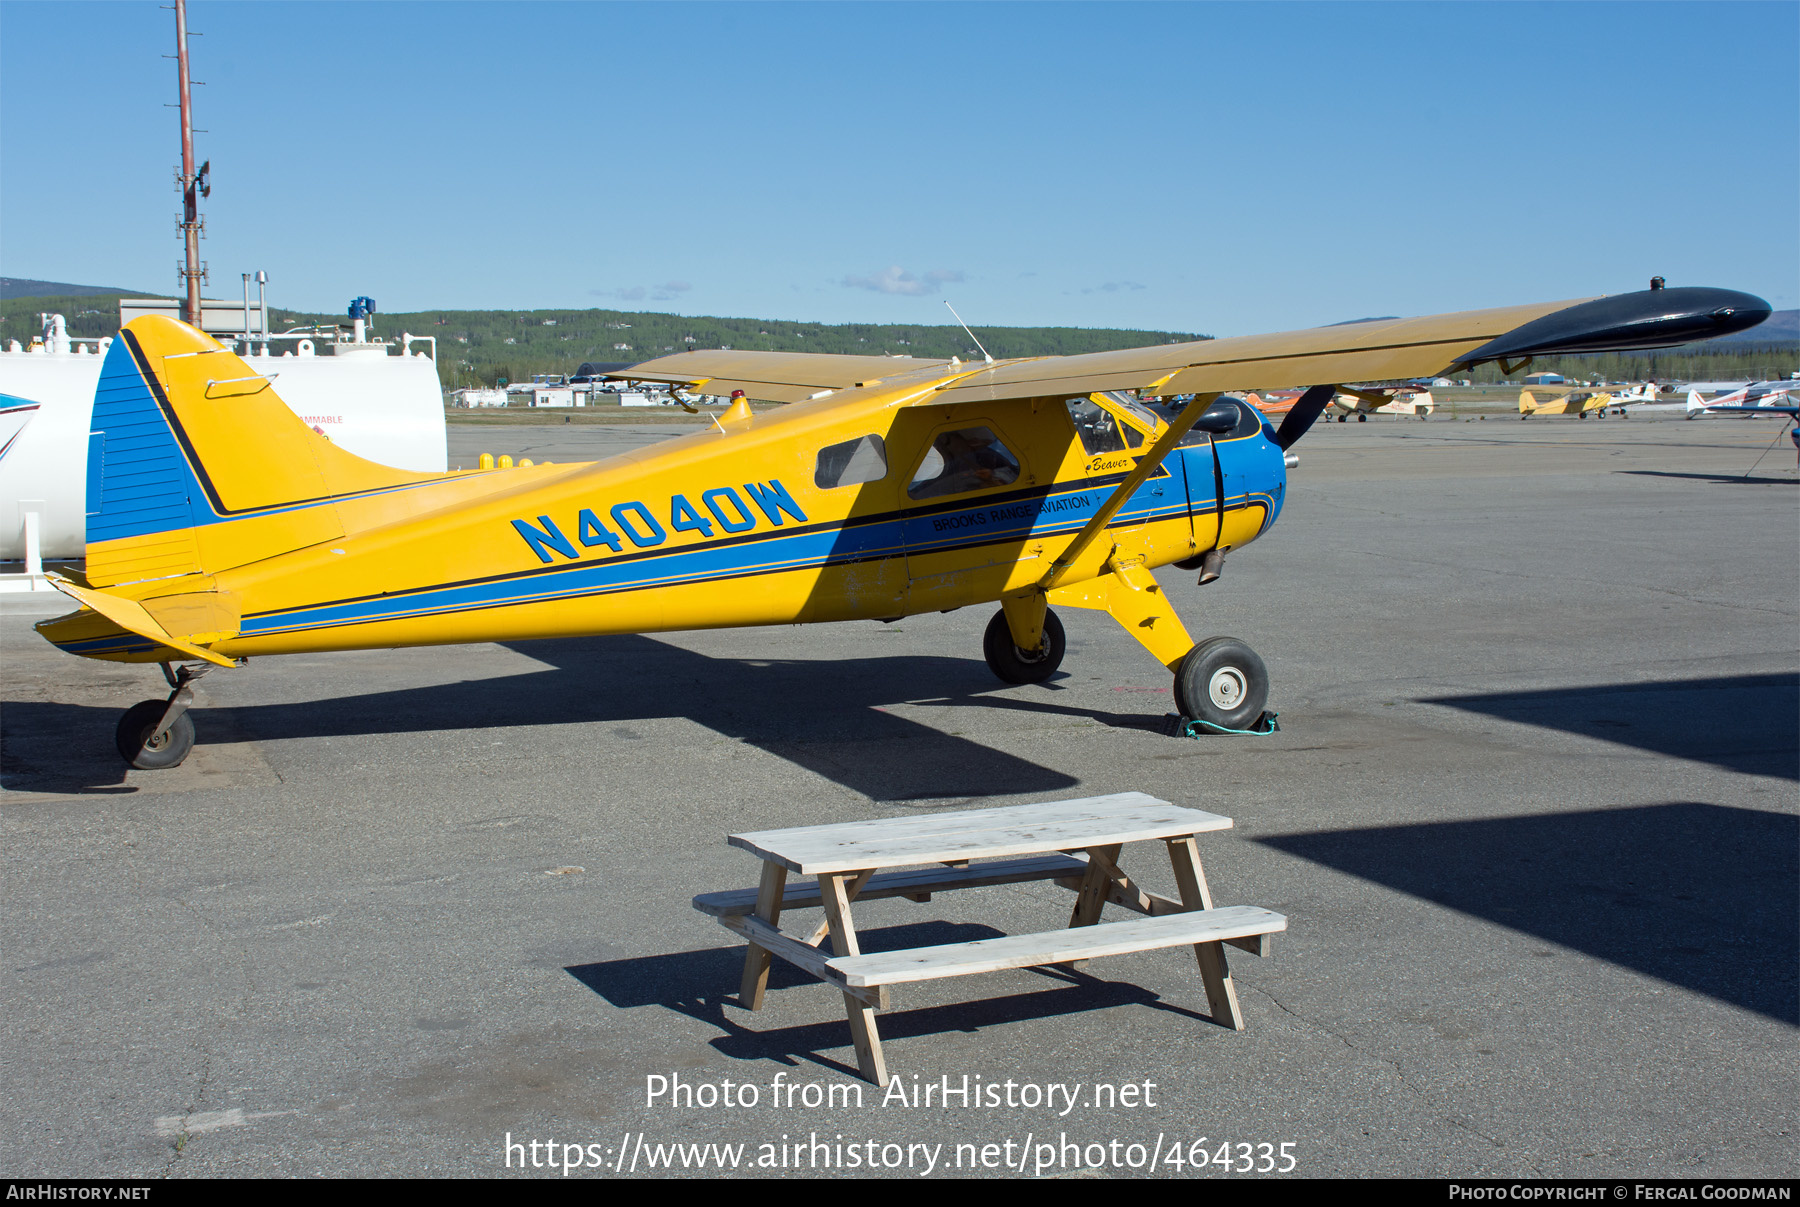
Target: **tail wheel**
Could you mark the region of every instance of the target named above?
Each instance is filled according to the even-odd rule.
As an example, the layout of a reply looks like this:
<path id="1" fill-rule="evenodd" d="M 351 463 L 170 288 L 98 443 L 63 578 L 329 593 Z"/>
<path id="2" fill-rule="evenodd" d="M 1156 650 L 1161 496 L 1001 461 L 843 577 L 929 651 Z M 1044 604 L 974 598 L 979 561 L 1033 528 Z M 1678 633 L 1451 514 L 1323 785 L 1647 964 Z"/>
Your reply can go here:
<path id="1" fill-rule="evenodd" d="M 984 634 L 983 649 L 987 663 L 996 676 L 1005 682 L 1019 684 L 1043 682 L 1056 672 L 1064 656 L 1066 643 L 1063 626 L 1054 612 L 1046 608 L 1042 642 L 1036 651 L 1021 650 L 1015 644 L 1003 610 L 995 614 Z"/>
<path id="2" fill-rule="evenodd" d="M 1262 660 L 1246 643 L 1232 637 L 1214 637 L 1200 643 L 1184 657 L 1176 671 L 1174 691 L 1177 706 L 1185 717 L 1230 729 L 1249 729 L 1263 714 L 1268 694 L 1268 673 Z"/>
<path id="3" fill-rule="evenodd" d="M 151 739 L 169 706 L 166 700 L 153 699 L 140 702 L 126 711 L 119 722 L 115 734 L 117 749 L 126 762 L 136 769 L 163 769 L 177 766 L 184 761 L 194 745 L 195 731 L 191 717 L 183 711 L 160 738 Z"/>

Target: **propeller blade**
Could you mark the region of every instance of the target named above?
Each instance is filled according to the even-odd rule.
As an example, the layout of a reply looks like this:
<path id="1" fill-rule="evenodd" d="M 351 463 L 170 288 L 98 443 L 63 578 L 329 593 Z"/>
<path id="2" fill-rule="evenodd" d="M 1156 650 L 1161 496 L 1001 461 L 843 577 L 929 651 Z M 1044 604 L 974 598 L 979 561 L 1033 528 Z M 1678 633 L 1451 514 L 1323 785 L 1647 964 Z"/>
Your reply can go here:
<path id="1" fill-rule="evenodd" d="M 1321 385 L 1310 388 L 1298 398 L 1283 420 L 1275 436 L 1275 443 L 1285 451 L 1300 439 L 1313 424 L 1333 397 L 1337 389 L 1336 385 Z"/>

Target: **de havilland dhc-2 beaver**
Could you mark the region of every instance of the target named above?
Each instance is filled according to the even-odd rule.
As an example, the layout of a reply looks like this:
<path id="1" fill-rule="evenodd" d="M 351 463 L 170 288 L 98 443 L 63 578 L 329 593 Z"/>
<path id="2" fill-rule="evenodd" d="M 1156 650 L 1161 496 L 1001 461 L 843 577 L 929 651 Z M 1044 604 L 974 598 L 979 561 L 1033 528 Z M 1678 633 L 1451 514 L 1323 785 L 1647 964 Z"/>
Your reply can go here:
<path id="1" fill-rule="evenodd" d="M 118 750 L 136 768 L 176 766 L 194 743 L 191 681 L 197 673 L 259 655 L 898 617 L 997 602 L 983 648 L 995 675 L 1011 684 L 1045 681 L 1064 658 L 1064 631 L 1053 607 L 1105 610 L 1172 672 L 1180 712 L 1221 729 L 1249 729 L 1263 713 L 1268 679 L 1258 655 L 1234 637 L 1194 642 L 1152 572 L 1170 564 L 1216 577 L 1222 556 L 1255 540 L 1281 515 L 1291 449 L 1341 387 L 1374 392 L 1496 361 L 1510 374 L 1535 356 L 1666 347 L 1747 329 L 1769 316 L 1769 303 L 1743 292 L 1693 287 L 1062 357 L 966 361 L 711 350 L 676 354 L 611 374 L 717 396 L 733 393 L 789 405 L 755 414 L 741 398 L 709 428 L 596 462 L 443 473 L 408 472 L 364 461 L 315 434 L 281 403 L 271 382 L 208 336 L 164 316 L 131 321 L 108 351 L 92 413 L 85 573 L 55 580 L 82 608 L 36 626 L 58 648 L 96 660 L 160 663 L 173 691 L 127 710 L 117 729 Z M 1234 394 L 1304 389 L 1277 430 Z"/>

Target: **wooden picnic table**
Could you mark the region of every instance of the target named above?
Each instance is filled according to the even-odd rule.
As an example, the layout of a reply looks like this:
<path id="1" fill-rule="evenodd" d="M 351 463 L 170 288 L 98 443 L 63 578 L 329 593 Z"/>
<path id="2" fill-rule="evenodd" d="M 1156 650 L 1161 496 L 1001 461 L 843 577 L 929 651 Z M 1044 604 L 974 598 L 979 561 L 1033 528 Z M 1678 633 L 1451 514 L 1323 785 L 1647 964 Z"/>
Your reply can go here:
<path id="1" fill-rule="evenodd" d="M 1214 907 L 1198 854 L 1196 835 L 1232 827 L 1230 818 L 1177 806 L 1136 791 L 1082 799 L 735 834 L 728 840 L 765 860 L 759 888 L 697 895 L 693 904 L 748 941 L 739 1002 L 750 1010 L 761 1009 L 772 956 L 779 956 L 843 991 L 861 1073 L 879 1086 L 889 1082 L 874 1012 L 888 1005 L 888 985 L 1053 963 L 1078 965 L 1093 957 L 1193 944 L 1213 1020 L 1240 1031 L 1244 1025 L 1222 944 L 1267 956 L 1269 936 L 1287 927 L 1284 916 L 1252 906 Z M 1052 879 L 1077 893 L 1067 929 L 888 952 L 863 954 L 850 911 L 852 901 L 899 896 L 926 902 L 934 891 Z M 1122 845 L 1147 839 L 1165 842 L 1180 895 L 1179 901 L 1145 891 L 1118 866 Z M 825 918 L 807 935 L 780 927 L 783 911 L 822 906 Z M 1143 916 L 1124 921 L 1100 924 L 1102 908 L 1110 902 Z M 816 878 L 789 884 L 789 872 Z M 830 954 L 820 945 L 830 935 Z"/>

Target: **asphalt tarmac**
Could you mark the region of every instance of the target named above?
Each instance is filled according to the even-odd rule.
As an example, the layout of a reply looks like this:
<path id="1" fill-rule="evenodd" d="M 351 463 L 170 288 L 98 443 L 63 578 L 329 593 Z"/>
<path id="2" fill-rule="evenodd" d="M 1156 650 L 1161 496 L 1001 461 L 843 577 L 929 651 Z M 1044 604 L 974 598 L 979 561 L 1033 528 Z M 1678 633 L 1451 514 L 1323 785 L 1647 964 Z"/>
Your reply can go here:
<path id="1" fill-rule="evenodd" d="M 1271 1167 L 1309 1176 L 1786 1177 L 1796 1176 L 1800 554 L 1794 449 L 1770 421 L 1491 420 L 1322 424 L 1300 444 L 1285 516 L 1205 589 L 1173 567 L 1160 574 L 1194 634 L 1245 638 L 1269 663 L 1279 735 L 1195 740 L 1169 734 L 1169 676 L 1104 614 L 1071 613 L 1063 674 L 1046 686 L 1004 687 L 981 661 L 988 607 L 870 623 L 270 658 L 201 681 L 197 751 L 178 770 L 127 773 L 111 747 L 119 710 L 163 691 L 156 669 L 78 661 L 35 637 L 31 603 L 0 604 L 0 977 L 0 1173 L 9 1176 L 484 1175 L 678 1171 L 694 1176 L 924 1174 L 1254 1176 Z M 735 1005 L 740 944 L 688 904 L 694 893 L 755 884 L 758 862 L 723 841 L 728 832 L 1135 790 L 1234 817 L 1236 828 L 1199 842 L 1216 900 L 1288 915 L 1270 959 L 1231 954 L 1247 1030 L 1212 1025 L 1191 954 L 1179 950 L 901 987 L 880 1023 L 905 1104 L 857 1080 L 840 996 L 779 964 L 764 1012 Z M 1060 927 L 1071 896 L 1044 883 L 858 905 L 866 950 Z M 452 428 L 452 465 L 486 450 L 568 461 L 635 446 L 683 428 Z M 1123 856 L 1153 891 L 1174 891 L 1162 852 L 1144 843 Z M 998 1091 L 1000 1106 L 912 1096 L 964 1078 Z M 735 1105 L 646 1100 L 672 1077 Z M 1096 1086 L 1140 1088 L 1108 1106 Z"/>

